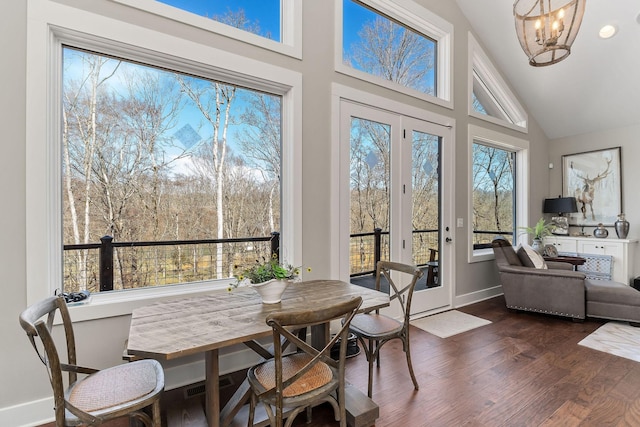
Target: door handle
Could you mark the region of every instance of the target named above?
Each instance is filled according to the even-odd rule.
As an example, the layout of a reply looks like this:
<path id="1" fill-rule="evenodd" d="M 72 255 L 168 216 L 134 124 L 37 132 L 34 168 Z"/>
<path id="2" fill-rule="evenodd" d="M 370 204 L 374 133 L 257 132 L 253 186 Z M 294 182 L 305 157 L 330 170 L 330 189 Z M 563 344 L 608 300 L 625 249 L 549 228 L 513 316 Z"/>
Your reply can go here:
<path id="1" fill-rule="evenodd" d="M 448 237 L 446 237 L 445 241 L 448 243 L 452 242 L 452 238 Z"/>

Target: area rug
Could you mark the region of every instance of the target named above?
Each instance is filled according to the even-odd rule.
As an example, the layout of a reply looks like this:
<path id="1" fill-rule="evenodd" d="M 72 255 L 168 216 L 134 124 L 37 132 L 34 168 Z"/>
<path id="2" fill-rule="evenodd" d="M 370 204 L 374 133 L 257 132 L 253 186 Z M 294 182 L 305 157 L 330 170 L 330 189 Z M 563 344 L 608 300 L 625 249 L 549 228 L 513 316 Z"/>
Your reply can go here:
<path id="1" fill-rule="evenodd" d="M 484 319 L 465 313 L 455 310 L 448 311 L 411 321 L 412 325 L 441 338 L 445 338 L 483 326 L 492 323 L 491 321 Z"/>
<path id="2" fill-rule="evenodd" d="M 579 345 L 585 346 L 593 349 L 640 362 L 640 328 L 631 326 L 627 323 L 619 322 L 608 322 L 579 342 Z"/>

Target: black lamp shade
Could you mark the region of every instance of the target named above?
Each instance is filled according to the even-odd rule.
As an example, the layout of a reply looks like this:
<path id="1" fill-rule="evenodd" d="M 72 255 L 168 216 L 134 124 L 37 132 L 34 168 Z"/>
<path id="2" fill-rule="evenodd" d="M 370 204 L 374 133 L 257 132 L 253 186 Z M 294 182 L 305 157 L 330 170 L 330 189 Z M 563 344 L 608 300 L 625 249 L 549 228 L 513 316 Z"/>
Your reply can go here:
<path id="1" fill-rule="evenodd" d="M 578 212 L 577 203 L 575 197 L 559 197 L 555 198 L 545 199 L 543 209 L 543 213 L 554 213 L 558 214 Z"/>

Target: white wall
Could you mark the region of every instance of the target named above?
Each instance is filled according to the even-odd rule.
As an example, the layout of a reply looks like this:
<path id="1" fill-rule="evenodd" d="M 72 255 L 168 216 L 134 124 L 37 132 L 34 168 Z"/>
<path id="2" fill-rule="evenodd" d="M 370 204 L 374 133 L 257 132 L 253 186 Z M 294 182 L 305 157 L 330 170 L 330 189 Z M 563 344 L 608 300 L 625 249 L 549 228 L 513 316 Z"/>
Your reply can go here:
<path id="1" fill-rule="evenodd" d="M 303 26 L 303 61 L 294 59 L 137 11 L 107 0 L 61 0 L 57 2 L 73 6 L 232 52 L 241 52 L 248 57 L 300 72 L 303 76 L 303 174 L 303 265 L 312 265 L 316 278 L 329 269 L 333 249 L 328 230 L 333 213 L 328 208 L 336 195 L 330 193 L 329 165 L 336 160 L 331 158 L 331 83 L 336 82 L 456 119 L 456 158 L 455 217 L 465 217 L 468 210 L 467 189 L 467 126 L 469 122 L 529 140 L 531 147 L 531 206 L 529 216 L 534 219 L 540 215 L 542 201 L 548 194 L 549 182 L 547 140 L 531 116 L 528 135 L 470 118 L 467 114 L 467 36 L 470 26 L 453 1 L 421 0 L 417 2 L 454 25 L 454 110 L 440 107 L 333 72 L 333 2 L 326 0 L 304 0 L 303 21 L 315 23 Z M 4 66 L 0 69 L 2 101 L 0 105 L 0 122 L 3 133 L 2 143 L 4 163 L 1 169 L 0 189 L 4 202 L 0 215 L 3 226 L 0 259 L 3 279 L 0 303 L 0 340 L 3 344 L 0 368 L 0 426 L 33 425 L 51 418 L 50 390 L 44 371 L 18 324 L 18 315 L 26 306 L 26 277 L 28 269 L 25 252 L 26 217 L 25 192 L 27 154 L 25 147 L 26 117 L 29 112 L 25 111 L 27 1 L 3 2 L 3 12 L 0 17 L 0 43 Z M 129 316 L 121 316 L 107 319 L 83 322 L 77 325 L 80 359 L 96 367 L 120 363 L 123 342 L 128 332 Z M 493 262 L 467 264 L 466 228 L 456 230 L 455 250 L 457 279 L 454 304 L 464 304 L 482 297 L 498 284 Z M 194 375 L 194 369 L 175 370 L 174 385 L 180 382 L 179 376 L 188 377 Z M 640 210 L 629 209 L 632 228 L 640 222 Z M 623 152 L 631 154 L 631 137 L 626 145 Z"/>

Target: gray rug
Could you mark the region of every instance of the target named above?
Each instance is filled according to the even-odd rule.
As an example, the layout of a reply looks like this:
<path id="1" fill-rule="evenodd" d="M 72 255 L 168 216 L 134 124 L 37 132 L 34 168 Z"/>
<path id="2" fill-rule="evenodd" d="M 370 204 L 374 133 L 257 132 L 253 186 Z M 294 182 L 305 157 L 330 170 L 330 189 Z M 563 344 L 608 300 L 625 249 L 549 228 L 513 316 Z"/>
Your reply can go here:
<path id="1" fill-rule="evenodd" d="M 441 338 L 445 338 L 483 326 L 493 322 L 455 310 L 451 310 L 411 321 L 411 325 L 415 326 L 423 330 Z"/>
<path id="2" fill-rule="evenodd" d="M 634 327 L 625 322 L 614 322 L 612 321 L 605 324 L 578 343 L 580 345 L 600 351 L 606 352 L 617 356 L 640 362 L 640 328 Z"/>

